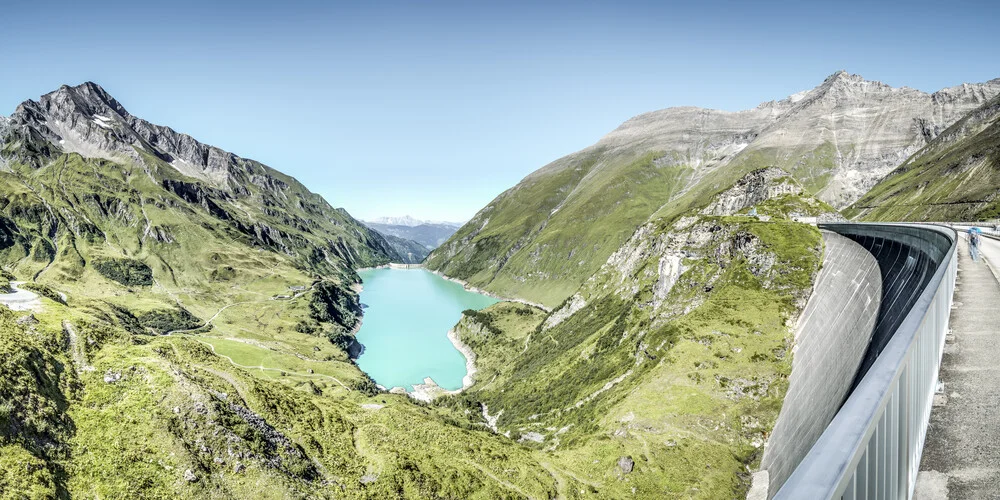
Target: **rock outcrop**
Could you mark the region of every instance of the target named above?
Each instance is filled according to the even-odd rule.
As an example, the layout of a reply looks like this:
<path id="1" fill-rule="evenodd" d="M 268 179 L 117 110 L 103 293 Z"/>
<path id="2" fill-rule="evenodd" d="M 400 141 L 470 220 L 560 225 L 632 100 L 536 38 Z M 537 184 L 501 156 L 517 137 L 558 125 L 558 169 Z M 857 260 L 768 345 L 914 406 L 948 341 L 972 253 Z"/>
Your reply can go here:
<path id="1" fill-rule="evenodd" d="M 1000 154 L 997 147 L 1000 142 L 1000 95 L 971 112 L 932 140 L 928 144 L 882 180 L 846 211 L 847 215 L 872 220 L 911 220 L 915 221 L 966 220 L 989 220 L 995 218 L 1000 208 Z"/>
<path id="2" fill-rule="evenodd" d="M 802 194 L 802 187 L 792 179 L 788 173 L 781 169 L 772 167 L 758 170 L 750 173 L 729 189 L 718 195 L 714 201 L 700 213 L 707 215 L 731 215 L 762 202 L 768 199 L 787 194 Z"/>

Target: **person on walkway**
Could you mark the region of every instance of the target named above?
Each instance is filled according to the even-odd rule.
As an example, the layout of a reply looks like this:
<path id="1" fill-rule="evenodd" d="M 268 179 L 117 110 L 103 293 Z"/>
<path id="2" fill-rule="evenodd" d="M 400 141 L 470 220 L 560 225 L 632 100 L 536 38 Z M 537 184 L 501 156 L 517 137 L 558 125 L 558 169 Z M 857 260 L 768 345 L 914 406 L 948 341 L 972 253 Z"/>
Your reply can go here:
<path id="1" fill-rule="evenodd" d="M 970 254 L 974 262 L 978 262 L 979 255 L 980 251 L 980 246 L 981 240 L 980 231 L 978 227 L 973 227 L 969 229 L 969 244 Z"/>

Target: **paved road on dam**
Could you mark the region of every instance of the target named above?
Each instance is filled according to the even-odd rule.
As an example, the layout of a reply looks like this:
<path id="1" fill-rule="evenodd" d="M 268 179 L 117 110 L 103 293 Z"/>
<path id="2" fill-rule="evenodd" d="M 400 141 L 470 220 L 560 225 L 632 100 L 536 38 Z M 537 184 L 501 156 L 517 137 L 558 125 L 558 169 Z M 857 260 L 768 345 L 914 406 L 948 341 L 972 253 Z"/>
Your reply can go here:
<path id="1" fill-rule="evenodd" d="M 983 255 L 987 258 L 975 263 L 969 256 L 967 240 L 963 236 L 959 242 L 959 270 L 950 322 L 952 335 L 947 338 L 939 378 L 943 383 L 943 393 L 936 396 L 930 419 L 914 498 L 920 500 L 959 499 L 1000 499 L 1000 280 L 1000 241 L 983 238 Z"/>

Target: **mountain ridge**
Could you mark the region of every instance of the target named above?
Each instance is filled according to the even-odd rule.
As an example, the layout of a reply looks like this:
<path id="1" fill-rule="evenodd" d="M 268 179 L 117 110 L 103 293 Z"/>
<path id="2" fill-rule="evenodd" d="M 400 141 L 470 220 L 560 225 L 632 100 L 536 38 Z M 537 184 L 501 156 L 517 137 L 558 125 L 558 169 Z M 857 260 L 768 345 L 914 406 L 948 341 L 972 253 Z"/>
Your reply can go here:
<path id="1" fill-rule="evenodd" d="M 200 142 L 189 136 L 131 115 L 118 101 L 97 84 L 87 82 L 74 87 L 66 85 L 35 100 L 28 100 L 19 105 L 7 122 L 12 141 L 3 150 L 9 162 L 21 162 L 37 171 L 61 155 L 72 154 L 140 165 L 148 176 L 182 199 L 199 204 L 219 219 L 230 221 L 243 233 L 260 245 L 295 255 L 304 266 L 332 264 L 331 256 L 337 255 L 354 268 L 400 258 L 385 239 L 356 220 L 345 209 L 332 207 L 323 197 L 310 191 L 294 178 L 260 163 Z M 361 243 L 352 249 L 352 241 Z"/>
<path id="2" fill-rule="evenodd" d="M 553 307 L 563 300 L 643 222 L 655 215 L 673 217 L 699 205 L 749 171 L 768 166 L 783 168 L 820 200 L 844 208 L 955 121 L 1000 92 L 1000 79 L 949 87 L 930 94 L 906 87 L 896 88 L 839 70 L 812 89 L 775 101 L 769 101 L 748 110 L 730 112 L 689 107 L 669 108 L 633 116 L 590 146 L 556 160 L 531 173 L 489 203 L 426 259 L 429 267 L 504 296 L 517 296 Z"/>
<path id="3" fill-rule="evenodd" d="M 392 216 L 379 217 L 372 219 L 365 219 L 361 222 L 367 223 L 388 225 L 407 226 L 412 227 L 422 225 L 438 225 L 459 227 L 464 223 L 460 222 L 455 222 L 417 219 L 408 215 L 398 217 Z"/>

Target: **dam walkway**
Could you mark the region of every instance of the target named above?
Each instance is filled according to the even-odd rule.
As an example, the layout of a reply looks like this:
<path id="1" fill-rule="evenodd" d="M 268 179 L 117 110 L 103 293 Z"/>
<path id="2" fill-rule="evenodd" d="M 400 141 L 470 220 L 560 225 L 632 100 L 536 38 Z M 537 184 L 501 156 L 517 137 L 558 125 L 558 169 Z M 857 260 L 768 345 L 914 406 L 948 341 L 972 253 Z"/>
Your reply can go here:
<path id="1" fill-rule="evenodd" d="M 967 240 L 963 237 L 958 242 L 959 264 L 955 295 L 950 319 L 951 333 L 946 338 L 939 378 L 943 385 L 935 396 L 914 495 L 918 500 L 969 499 L 1000 499 L 1000 372 L 1000 241 L 983 237 L 983 259 L 975 263 L 969 256 Z"/>

